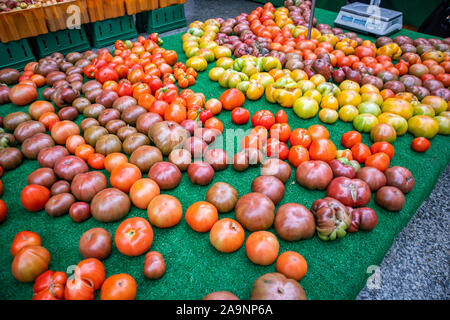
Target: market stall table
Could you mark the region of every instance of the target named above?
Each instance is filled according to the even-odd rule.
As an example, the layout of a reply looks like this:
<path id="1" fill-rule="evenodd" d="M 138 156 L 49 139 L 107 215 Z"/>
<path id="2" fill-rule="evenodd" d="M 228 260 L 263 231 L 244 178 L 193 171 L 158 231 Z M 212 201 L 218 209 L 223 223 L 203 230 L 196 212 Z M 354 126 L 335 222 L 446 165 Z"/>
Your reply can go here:
<path id="1" fill-rule="evenodd" d="M 280 253 L 289 250 L 298 252 L 305 257 L 308 264 L 308 273 L 300 282 L 310 299 L 354 299 L 363 287 L 371 272 L 367 272 L 369 266 L 380 264 L 398 234 L 405 226 L 432 189 L 450 159 L 450 141 L 448 137 L 440 135 L 431 140 L 431 147 L 426 153 L 420 154 L 411 150 L 410 146 L 413 136 L 408 133 L 397 138 L 394 144 L 395 152 L 391 165 L 405 166 L 413 173 L 416 183 L 413 191 L 406 195 L 406 203 L 402 211 L 397 213 L 384 211 L 374 201 L 374 193 L 368 206 L 378 213 L 378 225 L 373 231 L 350 234 L 341 239 L 325 242 L 315 236 L 311 239 L 295 242 L 287 242 L 280 239 Z M 119 273 L 128 273 L 137 280 L 137 299 L 200 299 L 208 293 L 221 290 L 230 291 L 242 299 L 249 299 L 253 282 L 260 276 L 269 272 L 275 272 L 275 264 L 266 267 L 255 265 L 247 258 L 244 245 L 234 253 L 226 254 L 218 252 L 209 242 L 209 233 L 195 233 L 183 219 L 177 226 L 167 229 L 153 228 L 154 240 L 150 250 L 161 252 L 166 262 L 166 273 L 160 280 L 148 280 L 143 274 L 144 255 L 137 257 L 128 257 L 120 253 L 114 245 L 110 257 L 104 260 L 107 277 Z M 26 160 L 19 168 L 4 173 L 2 180 L 4 187 L 3 200 L 8 204 L 8 217 L 0 227 L 0 263 L 3 267 L 0 273 L 3 299 L 32 299 L 32 283 L 20 283 L 13 278 L 9 267 L 13 259 L 8 249 L 16 233 L 25 230 L 37 232 L 41 236 L 43 245 L 51 252 L 50 270 L 65 271 L 71 275 L 76 264 L 83 259 L 78 250 L 78 242 L 83 232 L 95 227 L 103 227 L 113 235 L 121 221 L 110 223 L 99 222 L 92 218 L 79 224 L 72 221 L 68 215 L 57 218 L 50 217 L 43 211 L 35 213 L 26 211 L 20 203 L 20 193 L 26 185 L 27 176 L 39 166 L 37 161 Z M 230 166 L 227 170 L 216 172 L 212 183 L 207 186 L 192 185 L 184 172 L 180 186 L 166 193 L 178 197 L 185 211 L 193 202 L 204 200 L 206 192 L 213 183 L 220 181 L 229 183 L 236 188 L 240 196 L 251 191 L 251 183 L 260 173 L 260 167 L 252 167 L 243 172 L 236 172 Z M 325 197 L 325 191 L 309 191 L 299 186 L 295 181 L 294 169 L 290 179 L 286 184 L 286 195 L 278 206 L 290 202 L 300 203 L 309 208 L 314 200 Z M 218 98 L 225 89 L 208 79 L 208 71 L 216 65 L 212 62 L 205 72 L 199 73 L 196 83 L 192 88 L 195 92 L 204 92 L 206 99 Z M 352 124 L 339 121 L 332 125 L 324 124 L 330 133 L 330 138 L 341 150 L 340 138 L 343 133 L 353 129 Z M 181 34 L 164 37 L 164 47 L 177 50 L 179 61 L 187 61 L 182 49 Z M 246 101 L 245 106 L 251 114 L 261 109 L 269 109 L 274 113 L 280 109 L 279 105 L 269 104 L 264 97 L 257 101 Z M 285 109 L 292 129 L 299 127 L 306 128 L 313 124 L 322 124 L 317 117 L 306 121 L 298 118 L 291 109 Z M 317 9 L 316 14 L 319 23 L 333 24 L 336 13 Z M 0 107 L 0 117 L 16 111 L 27 111 L 27 108 L 8 104 Z M 217 116 L 223 123 L 225 128 L 237 128 L 231 121 L 230 112 L 223 111 Z M 127 218 L 136 216 L 147 218 L 147 212 L 133 207 Z M 402 29 L 397 35 L 407 35 L 413 38 L 430 37 Z M 235 213 L 220 214 L 219 218 L 235 218 Z M 363 134 L 363 142 L 370 145 L 369 134 Z M 238 128 L 251 129 L 249 123 Z M 75 121 L 79 124 L 82 118 L 81 114 Z M 235 141 L 236 153 L 240 142 Z M 363 35 L 364 39 L 376 40 Z M 272 226 L 269 231 L 276 232 Z M 105 176 L 110 176 L 104 169 Z"/>

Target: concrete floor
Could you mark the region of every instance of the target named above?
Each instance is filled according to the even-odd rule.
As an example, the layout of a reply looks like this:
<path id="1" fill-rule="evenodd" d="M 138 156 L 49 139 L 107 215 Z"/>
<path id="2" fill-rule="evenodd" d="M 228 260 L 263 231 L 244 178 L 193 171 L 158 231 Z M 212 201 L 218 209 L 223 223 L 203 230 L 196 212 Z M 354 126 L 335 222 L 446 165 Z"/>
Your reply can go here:
<path id="1" fill-rule="evenodd" d="M 376 289 L 366 286 L 360 293 L 357 298 L 362 300 L 385 299 L 450 299 L 449 254 L 450 245 L 449 232 L 449 221 L 450 205 L 448 187 L 450 183 L 450 164 L 440 178 L 429 198 L 424 201 L 409 223 L 400 234 L 380 265 L 380 285 Z M 223 18 L 234 17 L 243 12 L 249 13 L 261 4 L 252 1 L 234 0 L 187 0 L 185 7 L 185 13 L 188 25 L 193 21 L 198 20 L 204 21 L 209 18 L 221 17 Z M 185 31 L 186 27 L 161 34 L 167 35 Z"/>

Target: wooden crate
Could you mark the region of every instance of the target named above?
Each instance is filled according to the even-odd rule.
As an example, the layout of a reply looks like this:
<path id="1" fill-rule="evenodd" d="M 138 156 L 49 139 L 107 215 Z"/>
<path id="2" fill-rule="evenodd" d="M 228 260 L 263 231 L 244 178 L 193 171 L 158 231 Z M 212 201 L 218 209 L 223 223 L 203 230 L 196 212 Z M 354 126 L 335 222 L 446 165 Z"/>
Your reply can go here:
<path id="1" fill-rule="evenodd" d="M 47 26 L 50 32 L 68 29 L 67 21 L 74 12 L 67 12 L 69 7 L 75 5 L 80 8 L 80 24 L 85 24 L 89 22 L 89 17 L 86 4 L 86 0 L 71 0 L 71 1 L 59 3 L 54 5 L 44 6 L 44 11 L 45 13 Z"/>
<path id="2" fill-rule="evenodd" d="M 158 8 L 159 4 L 158 0 L 125 0 L 126 10 L 128 15 L 131 15 L 147 11 L 154 10 Z"/>
<path id="3" fill-rule="evenodd" d="M 172 5 L 181 4 L 187 3 L 186 2 L 186 0 L 159 0 L 159 7 L 162 8 L 167 7 Z"/>
<path id="4" fill-rule="evenodd" d="M 118 17 L 125 15 L 125 0 L 86 0 L 87 11 L 88 11 L 90 22 L 96 22 Z"/>
<path id="5" fill-rule="evenodd" d="M 15 41 L 25 38 L 32 37 L 43 34 L 48 33 L 48 29 L 46 23 L 44 8 L 40 7 L 38 8 L 34 8 L 1 13 L 0 14 L 0 41 L 4 43 Z"/>

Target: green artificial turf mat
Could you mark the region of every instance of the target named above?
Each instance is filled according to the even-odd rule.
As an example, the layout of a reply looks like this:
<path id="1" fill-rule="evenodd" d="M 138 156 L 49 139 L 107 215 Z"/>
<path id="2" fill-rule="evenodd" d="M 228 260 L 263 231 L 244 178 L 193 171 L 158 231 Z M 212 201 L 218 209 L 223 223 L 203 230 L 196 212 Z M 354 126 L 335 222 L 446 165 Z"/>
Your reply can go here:
<path id="1" fill-rule="evenodd" d="M 450 158 L 450 141 L 448 137 L 438 135 L 433 139 L 429 150 L 421 155 L 409 149 L 413 136 L 407 134 L 398 138 L 394 144 L 395 154 L 391 164 L 409 167 L 415 178 L 416 184 L 412 192 L 406 195 L 406 204 L 401 212 L 393 213 L 383 210 L 374 203 L 374 193 L 369 206 L 378 213 L 378 226 L 371 232 L 359 232 L 331 242 L 323 242 L 315 236 L 311 239 L 297 242 L 280 241 L 280 253 L 290 249 L 304 255 L 308 265 L 307 275 L 300 282 L 310 299 L 354 299 L 364 286 L 368 276 L 367 267 L 380 264 L 398 234 L 402 230 L 431 191 Z M 255 265 L 246 257 L 244 244 L 238 251 L 228 254 L 220 253 L 210 245 L 208 232 L 203 234 L 192 231 L 183 218 L 179 224 L 169 229 L 154 229 L 154 240 L 150 250 L 159 251 L 164 256 L 167 268 L 166 273 L 160 280 L 147 280 L 143 274 L 144 255 L 137 257 L 128 257 L 121 254 L 114 246 L 111 255 L 104 262 L 107 276 L 119 273 L 128 273 L 137 280 L 137 299 L 200 299 L 210 292 L 222 290 L 231 291 L 242 299 L 249 299 L 254 280 L 265 273 L 275 271 L 275 264 L 266 267 Z M 41 236 L 43 244 L 51 254 L 50 270 L 66 271 L 69 266 L 76 265 L 82 258 L 78 251 L 78 242 L 81 235 L 90 228 L 104 227 L 113 235 L 121 221 L 110 223 L 101 223 L 92 218 L 79 224 L 72 221 L 68 215 L 56 218 L 49 217 L 44 211 L 35 213 L 27 212 L 20 203 L 20 192 L 25 187 L 28 174 L 39 167 L 37 161 L 26 160 L 18 169 L 4 173 L 2 180 L 4 187 L 3 199 L 8 204 L 8 217 L 0 227 L 0 273 L 0 299 L 32 299 L 32 283 L 20 283 L 13 278 L 9 268 L 13 259 L 8 249 L 16 233 L 25 230 L 35 231 Z M 232 184 L 241 195 L 250 192 L 251 181 L 259 175 L 259 168 L 250 168 L 240 174 L 231 168 L 218 172 L 209 186 L 192 185 L 185 172 L 179 187 L 166 193 L 176 196 L 181 202 L 184 212 L 193 202 L 203 200 L 208 189 L 214 182 L 223 181 Z M 296 184 L 294 172 L 286 185 L 286 195 L 279 205 L 289 202 L 301 203 L 309 208 L 314 200 L 325 197 L 325 191 L 309 191 Z M 205 93 L 206 98 L 218 98 L 224 89 L 208 79 L 208 72 L 216 63 L 211 63 L 206 71 L 199 74 L 193 91 Z M 340 138 L 343 133 L 353 129 L 351 123 L 338 122 L 332 125 L 325 125 L 330 132 L 330 138 L 341 150 Z M 180 61 L 187 60 L 182 50 L 181 33 L 164 38 L 164 47 L 176 50 Z M 267 103 L 264 97 L 257 101 L 246 101 L 245 106 L 252 114 L 261 109 L 268 109 L 275 113 L 281 106 Z M 317 117 L 306 121 L 298 118 L 291 109 L 285 109 L 289 117 L 289 123 L 292 129 L 321 123 Z M 332 24 L 334 14 L 318 9 L 317 16 L 319 22 Z M 28 107 L 18 107 L 8 103 L 0 107 L 0 116 L 19 110 L 26 111 Z M 231 121 L 230 112 L 224 111 L 217 116 L 223 123 L 225 128 L 235 128 Z M 147 218 L 146 211 L 133 207 L 127 218 L 137 216 Z M 232 213 L 221 214 L 219 218 L 234 218 L 236 214 Z M 363 142 L 370 145 L 369 134 L 363 134 Z M 401 32 L 416 38 L 421 36 L 408 31 Z M 251 123 L 240 127 L 250 129 Z M 82 121 L 79 115 L 77 122 Z"/>

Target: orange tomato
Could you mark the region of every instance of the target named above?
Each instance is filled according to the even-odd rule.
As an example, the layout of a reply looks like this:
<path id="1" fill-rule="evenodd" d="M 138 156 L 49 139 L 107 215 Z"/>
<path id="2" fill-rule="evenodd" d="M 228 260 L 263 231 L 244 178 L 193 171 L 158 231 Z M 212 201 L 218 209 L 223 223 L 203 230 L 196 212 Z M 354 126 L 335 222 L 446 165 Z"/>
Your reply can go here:
<path id="1" fill-rule="evenodd" d="M 218 219 L 218 212 L 215 206 L 208 202 L 204 201 L 199 201 L 192 204 L 187 210 L 185 216 L 186 221 L 191 228 L 195 231 L 200 232 L 206 232 L 211 230 L 211 229 Z"/>
<path id="2" fill-rule="evenodd" d="M 146 178 L 142 178 L 134 182 L 130 189 L 130 198 L 133 204 L 137 207 L 141 209 L 147 209 L 150 202 L 153 198 L 160 194 L 160 189 L 158 185 L 154 180 Z"/>
<path id="3" fill-rule="evenodd" d="M 122 254 L 129 256 L 138 256 L 146 252 L 150 248 L 153 241 L 153 231 L 150 223 L 146 220 L 140 217 L 132 217 L 134 218 L 129 218 L 123 221 L 116 230 L 115 235 L 114 241 L 117 248 Z"/>
<path id="4" fill-rule="evenodd" d="M 124 154 L 120 153 L 109 153 L 105 158 L 104 165 L 106 170 L 110 173 L 111 173 L 114 168 L 121 164 L 128 163 L 128 159 Z"/>
<path id="5" fill-rule="evenodd" d="M 313 125 L 308 128 L 308 130 L 307 130 L 310 136 L 312 141 L 322 138 L 325 139 L 329 139 L 329 131 L 322 125 L 316 124 L 318 125 Z"/>
<path id="6" fill-rule="evenodd" d="M 360 133 L 357 131 L 348 131 L 341 136 L 341 144 L 346 148 L 352 148 L 355 144 L 360 142 L 362 141 L 362 137 Z"/>
<path id="7" fill-rule="evenodd" d="M 66 147 L 70 153 L 74 154 L 77 147 L 86 143 L 85 139 L 82 136 L 78 135 L 71 135 L 73 136 L 69 136 L 66 141 Z"/>
<path id="8" fill-rule="evenodd" d="M 223 218 L 225 219 L 218 220 L 212 227 L 209 234 L 210 242 L 218 251 L 227 253 L 236 251 L 241 247 L 243 243 L 245 238 L 245 234 L 244 230 L 240 224 L 236 221 L 228 218 Z"/>
<path id="9" fill-rule="evenodd" d="M 155 98 L 154 96 L 149 93 L 143 93 L 145 94 L 140 95 L 138 101 L 138 105 L 142 106 L 143 107 L 148 111 L 150 111 L 151 108 L 156 99 Z"/>
<path id="10" fill-rule="evenodd" d="M 16 234 L 11 244 L 10 251 L 12 256 L 14 256 L 24 247 L 30 245 L 41 246 L 42 242 L 41 237 L 36 232 L 30 231 L 21 231 Z"/>
<path id="11" fill-rule="evenodd" d="M 205 122 L 204 127 L 206 128 L 220 130 L 218 131 L 223 132 L 224 126 L 223 128 L 223 123 L 218 119 L 214 117 L 212 117 Z"/>
<path id="12" fill-rule="evenodd" d="M 101 170 L 105 168 L 104 164 L 105 158 L 105 156 L 99 153 L 93 153 L 95 154 L 90 154 L 87 161 L 90 167 L 97 170 Z"/>
<path id="13" fill-rule="evenodd" d="M 187 119 L 187 114 L 186 107 L 182 105 L 178 104 L 170 104 L 168 108 L 165 110 L 164 115 L 164 119 L 167 121 L 173 121 L 179 123 Z"/>
<path id="14" fill-rule="evenodd" d="M 288 123 L 276 123 L 271 126 L 270 131 L 270 137 L 275 138 L 277 138 L 279 141 L 286 142 L 290 139 L 291 129 Z"/>
<path id="15" fill-rule="evenodd" d="M 312 139 L 308 131 L 308 130 L 301 128 L 297 128 L 292 131 L 292 132 L 290 136 L 290 142 L 291 146 L 300 145 L 308 149 L 311 145 Z"/>
<path id="16" fill-rule="evenodd" d="M 314 140 L 311 144 L 309 151 L 310 158 L 313 160 L 321 160 L 327 162 L 328 162 L 334 159 L 336 154 L 337 149 L 333 142 L 328 139 L 323 138 L 319 138 L 319 139 Z"/>
<path id="17" fill-rule="evenodd" d="M 178 224 L 182 217 L 182 207 L 178 199 L 170 195 L 164 194 L 156 195 L 150 202 L 147 208 L 147 213 L 149 221 L 155 226 L 159 228 L 168 228 Z"/>
<path id="18" fill-rule="evenodd" d="M 390 162 L 390 158 L 387 154 L 383 152 L 379 152 L 371 155 L 367 158 L 365 162 L 365 166 L 373 167 L 378 169 L 383 172 L 389 167 Z"/>
<path id="19" fill-rule="evenodd" d="M 371 155 L 371 152 L 368 146 L 360 142 L 357 143 L 352 146 L 351 151 L 354 159 L 360 163 L 365 163 L 366 159 Z"/>
<path id="20" fill-rule="evenodd" d="M 205 109 L 211 111 L 213 115 L 215 115 L 221 112 L 222 108 L 222 103 L 217 99 L 213 98 L 206 101 L 205 105 Z"/>
<path id="21" fill-rule="evenodd" d="M 136 165 L 129 163 L 122 163 L 117 166 L 111 171 L 110 180 L 111 186 L 117 188 L 122 191 L 128 193 L 131 187 L 137 180 L 141 179 L 142 175 L 141 171 Z"/>
<path id="22" fill-rule="evenodd" d="M 105 280 L 101 288 L 101 292 L 100 297 L 101 300 L 134 300 L 136 296 L 137 288 L 136 282 L 133 277 L 127 274 L 117 274 L 112 276 L 111 276 Z"/>
<path id="23" fill-rule="evenodd" d="M 276 236 L 268 231 L 258 231 L 252 233 L 247 239 L 245 245 L 246 252 L 247 256 L 253 263 L 266 266 L 272 264 L 277 258 L 279 250 L 279 243 Z"/>
<path id="24" fill-rule="evenodd" d="M 307 263 L 303 256 L 302 256 L 296 252 L 290 251 L 286 251 L 281 254 L 278 258 L 276 262 L 276 268 L 277 272 L 284 274 L 288 278 L 294 279 L 298 281 L 302 279 L 306 275 L 307 271 Z"/>
<path id="25" fill-rule="evenodd" d="M 40 122 L 44 125 L 46 129 L 51 130 L 51 127 L 55 124 L 60 121 L 59 117 L 56 113 L 52 112 L 49 111 L 42 114 L 39 118 L 39 122 Z"/>
<path id="26" fill-rule="evenodd" d="M 104 266 L 102 262 L 96 258 L 89 258 L 84 260 L 80 261 L 75 269 L 75 277 L 86 281 L 90 283 L 95 290 L 100 289 L 105 279 L 105 270 Z"/>
<path id="27" fill-rule="evenodd" d="M 95 153 L 95 151 L 93 147 L 90 145 L 85 143 L 80 145 L 79 145 L 75 148 L 75 152 L 74 154 L 78 157 L 84 160 L 84 161 L 88 161 L 89 156 Z"/>
<path id="28" fill-rule="evenodd" d="M 290 148 L 288 157 L 288 161 L 296 168 L 302 163 L 306 161 L 310 160 L 308 149 L 307 149 L 301 145 L 295 145 Z"/>

